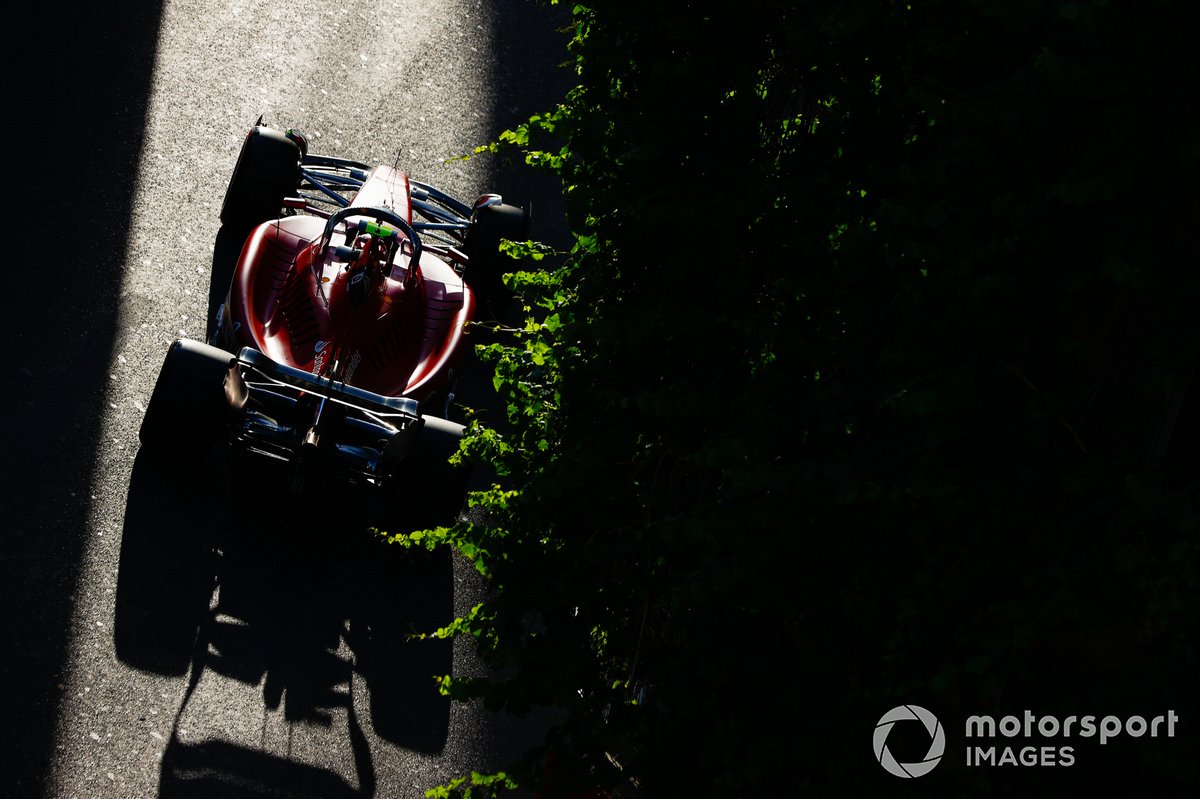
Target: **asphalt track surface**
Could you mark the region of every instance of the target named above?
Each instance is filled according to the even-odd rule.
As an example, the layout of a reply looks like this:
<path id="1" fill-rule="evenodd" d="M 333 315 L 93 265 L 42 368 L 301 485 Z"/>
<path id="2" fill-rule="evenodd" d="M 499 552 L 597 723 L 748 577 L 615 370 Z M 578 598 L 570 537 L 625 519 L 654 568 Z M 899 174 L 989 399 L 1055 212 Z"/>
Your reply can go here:
<path id="1" fill-rule="evenodd" d="M 6 96 L 5 153 L 10 205 L 0 449 L 4 484 L 0 551 L 0 713 L 0 797 L 410 797 L 468 768 L 499 764 L 538 735 L 538 722 L 504 718 L 438 698 L 429 679 L 436 673 L 479 673 L 480 666 L 464 643 L 412 643 L 404 634 L 441 624 L 478 601 L 481 585 L 470 570 L 448 555 L 416 557 L 381 548 L 365 533 L 374 518 L 352 493 L 323 485 L 298 498 L 286 492 L 286 477 L 220 453 L 179 465 L 140 456 L 136 433 L 166 348 L 178 336 L 202 339 L 236 241 L 219 229 L 218 211 L 243 135 L 256 118 L 309 132 L 312 151 L 392 164 L 467 200 L 492 189 L 536 208 L 535 225 L 547 241 L 562 235 L 554 186 L 491 158 L 450 161 L 553 102 L 567 83 L 562 36 L 546 10 L 523 0 L 439 0 L 201 3 L 94 4 L 85 12 L 28 8 L 41 21 L 8 20 L 13 52 Z"/>

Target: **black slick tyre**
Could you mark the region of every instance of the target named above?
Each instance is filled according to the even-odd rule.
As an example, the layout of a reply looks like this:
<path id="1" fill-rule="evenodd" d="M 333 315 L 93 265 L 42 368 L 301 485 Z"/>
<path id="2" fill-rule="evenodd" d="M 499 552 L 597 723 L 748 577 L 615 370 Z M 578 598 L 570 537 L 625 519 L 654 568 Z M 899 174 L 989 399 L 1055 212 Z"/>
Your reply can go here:
<path id="1" fill-rule="evenodd" d="M 507 293 L 502 281 L 503 274 L 515 270 L 515 262 L 500 251 L 500 240 L 525 241 L 530 237 L 531 225 L 530 213 L 525 209 L 502 202 L 477 208 L 474 213 L 464 242 L 465 251 L 469 258 L 467 279 L 473 291 L 494 316 L 507 301 Z"/>
<path id="2" fill-rule="evenodd" d="M 177 339 L 168 349 L 139 430 L 139 438 L 144 448 L 153 451 L 202 451 L 217 441 L 224 431 L 231 407 L 226 393 L 225 380 L 233 355 L 210 345 L 187 339 Z"/>
<path id="3" fill-rule="evenodd" d="M 278 217 L 285 197 L 295 194 L 299 186 L 301 150 L 297 143 L 280 131 L 257 124 L 248 133 L 243 143 L 234 171 L 227 189 L 220 215 L 221 223 L 231 227 L 248 230 L 256 224 Z"/>
<path id="4" fill-rule="evenodd" d="M 424 415 L 422 428 L 411 449 L 400 463 L 389 489 L 390 501 L 396 511 L 412 529 L 454 524 L 463 506 L 467 490 L 469 471 L 465 466 L 456 466 L 449 463 L 450 457 L 457 452 L 465 431 L 464 426 L 438 417 Z"/>

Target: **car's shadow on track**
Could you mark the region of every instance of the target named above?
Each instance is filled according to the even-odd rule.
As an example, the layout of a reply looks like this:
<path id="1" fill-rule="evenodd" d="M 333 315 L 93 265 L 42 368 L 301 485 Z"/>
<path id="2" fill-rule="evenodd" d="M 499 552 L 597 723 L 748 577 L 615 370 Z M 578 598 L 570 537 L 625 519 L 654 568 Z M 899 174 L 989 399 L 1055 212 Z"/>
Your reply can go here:
<path id="1" fill-rule="evenodd" d="M 228 680 L 260 690 L 264 712 L 282 716 L 286 727 L 314 728 L 334 746 L 349 744 L 357 788 L 332 772 L 280 758 L 245 741 L 225 741 L 222 730 L 190 729 L 185 741 L 174 730 L 163 757 L 161 796 L 260 796 L 266 779 L 271 790 L 299 796 L 372 795 L 375 786 L 365 727 L 380 740 L 418 752 L 441 753 L 448 735 L 449 700 L 437 693 L 433 677 L 452 672 L 450 641 L 411 639 L 410 633 L 429 632 L 453 618 L 453 578 L 449 553 L 408 552 L 382 543 L 368 527 L 389 524 L 370 494 L 337 485 L 309 485 L 303 493 L 291 493 L 289 470 L 237 459 L 227 450 L 215 450 L 203 463 L 184 465 L 142 451 L 135 461 L 127 503 L 117 589 L 114 639 L 120 661 L 150 673 L 188 678 L 189 688 L 178 718 L 183 718 L 199 684 Z"/>
<path id="2" fill-rule="evenodd" d="M 373 785 L 356 788 L 328 770 L 305 765 L 290 759 L 258 752 L 221 741 L 208 741 L 196 744 L 184 744 L 173 736 L 164 754 L 159 799 L 259 799 L 284 795 L 292 799 L 353 799 L 374 794 Z"/>

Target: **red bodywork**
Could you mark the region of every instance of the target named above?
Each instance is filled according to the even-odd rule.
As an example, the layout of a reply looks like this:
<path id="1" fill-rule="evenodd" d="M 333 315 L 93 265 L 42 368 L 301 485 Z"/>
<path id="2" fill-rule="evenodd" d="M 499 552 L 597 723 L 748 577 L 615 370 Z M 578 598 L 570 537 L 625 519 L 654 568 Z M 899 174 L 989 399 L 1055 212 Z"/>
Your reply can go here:
<path id="1" fill-rule="evenodd" d="M 458 271 L 427 249 L 414 269 L 402 245 L 388 271 L 386 253 L 368 246 L 361 257 L 348 261 L 334 257 L 338 245 L 362 245 L 364 238 L 348 239 L 343 225 L 334 231 L 328 245 L 323 247 L 324 218 L 297 214 L 261 224 L 248 235 L 237 265 L 222 319 L 222 339 L 232 352 L 246 346 L 259 350 L 274 361 L 387 396 L 404 396 L 423 402 L 447 386 L 461 351 L 465 326 L 474 313 L 475 298 Z M 411 223 L 408 177 L 388 166 L 375 167 L 351 202 L 352 207 L 384 207 Z"/>

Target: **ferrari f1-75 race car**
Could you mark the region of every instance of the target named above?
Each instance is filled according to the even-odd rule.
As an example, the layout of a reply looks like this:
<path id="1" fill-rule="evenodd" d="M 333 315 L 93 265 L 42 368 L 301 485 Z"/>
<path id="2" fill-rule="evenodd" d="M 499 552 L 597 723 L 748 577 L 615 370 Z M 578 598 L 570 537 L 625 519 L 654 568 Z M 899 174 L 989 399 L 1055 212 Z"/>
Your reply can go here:
<path id="1" fill-rule="evenodd" d="M 312 154 L 302 133 L 263 126 L 260 121 L 247 133 L 219 215 L 224 228 L 247 233 L 209 342 L 178 339 L 170 345 L 140 428 L 142 447 L 166 451 L 223 441 L 247 451 L 294 464 L 298 481 L 315 472 L 359 484 L 400 482 L 422 495 L 447 473 L 446 459 L 456 450 L 464 427 L 446 419 L 468 326 L 476 310 L 479 292 L 500 286 L 500 240 L 528 237 L 529 213 L 489 193 L 468 204 L 393 167 Z"/>

